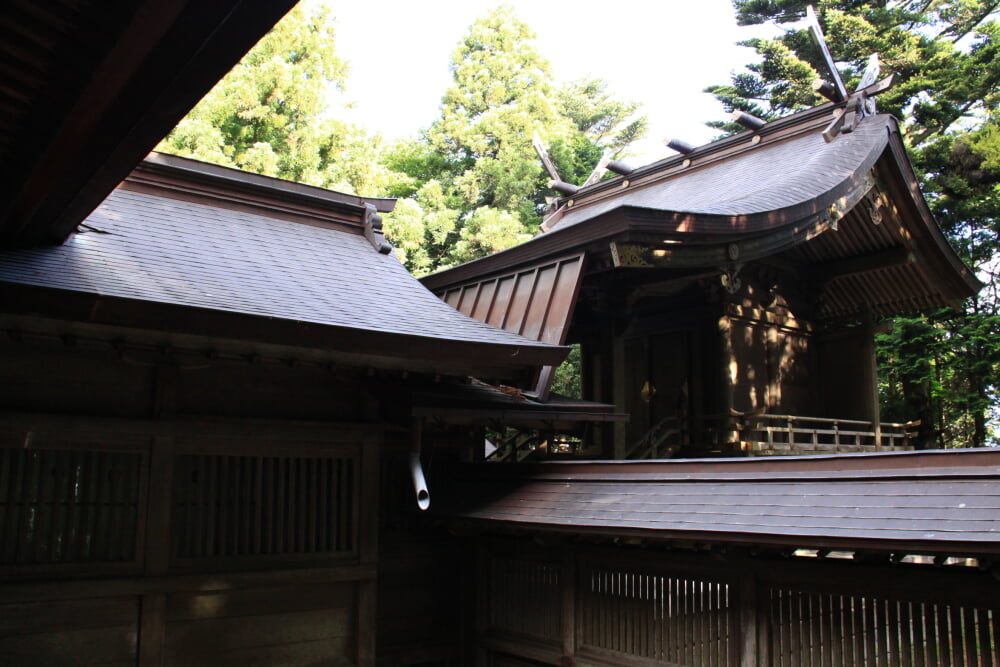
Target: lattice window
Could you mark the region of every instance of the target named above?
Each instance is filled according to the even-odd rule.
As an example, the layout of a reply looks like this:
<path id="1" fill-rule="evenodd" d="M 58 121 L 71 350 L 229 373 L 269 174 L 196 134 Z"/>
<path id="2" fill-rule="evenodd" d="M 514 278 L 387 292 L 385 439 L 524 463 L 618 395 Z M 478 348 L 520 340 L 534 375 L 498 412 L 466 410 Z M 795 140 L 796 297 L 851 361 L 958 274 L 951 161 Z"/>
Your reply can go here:
<path id="1" fill-rule="evenodd" d="M 811 664 L 879 667 L 891 665 L 992 666 L 1000 664 L 997 651 L 999 618 L 996 610 L 931 603 L 893 600 L 859 595 L 837 595 L 774 589 L 770 591 L 771 663 L 778 666 Z"/>
<path id="2" fill-rule="evenodd" d="M 326 555 L 353 552 L 356 546 L 356 459 L 349 457 L 297 457 L 184 455 L 177 457 L 174 471 L 173 530 L 174 554 L 180 559 L 293 555 Z"/>
<path id="3" fill-rule="evenodd" d="M 516 634 L 532 636 L 542 639 L 558 640 L 560 636 L 560 603 L 559 568 L 557 564 L 537 561 L 494 556 L 490 560 L 490 621 L 494 628 Z"/>
<path id="4" fill-rule="evenodd" d="M 136 547 L 142 454 L 103 451 L 24 449 L 2 448 L 0 452 L 0 565 L 117 562 L 134 560 Z"/>
<path id="5" fill-rule="evenodd" d="M 632 571 L 602 568 L 585 569 L 579 590 L 581 610 L 580 638 L 583 645 L 620 653 L 683 665 L 702 666 L 729 665 L 734 647 L 735 630 L 728 583 Z"/>

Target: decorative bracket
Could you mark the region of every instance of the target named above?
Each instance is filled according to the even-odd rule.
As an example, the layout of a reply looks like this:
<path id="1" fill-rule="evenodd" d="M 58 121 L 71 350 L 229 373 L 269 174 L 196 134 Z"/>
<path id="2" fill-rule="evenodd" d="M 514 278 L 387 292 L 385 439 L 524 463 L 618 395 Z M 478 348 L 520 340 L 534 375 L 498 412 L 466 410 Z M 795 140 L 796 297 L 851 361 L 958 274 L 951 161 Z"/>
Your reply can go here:
<path id="1" fill-rule="evenodd" d="M 846 133 L 853 131 L 855 124 L 862 118 L 870 113 L 868 104 L 870 98 L 891 88 L 894 83 L 894 74 L 886 78 L 858 90 L 849 97 L 845 107 L 841 112 L 824 130 L 822 134 L 826 142 L 832 142 L 841 132 Z M 873 104 L 870 109 L 875 109 Z"/>
<path id="2" fill-rule="evenodd" d="M 362 220 L 365 236 L 375 249 L 381 254 L 389 254 L 392 250 L 392 246 L 386 239 L 383 230 L 383 223 L 382 218 L 373 204 L 365 203 L 365 212 Z"/>

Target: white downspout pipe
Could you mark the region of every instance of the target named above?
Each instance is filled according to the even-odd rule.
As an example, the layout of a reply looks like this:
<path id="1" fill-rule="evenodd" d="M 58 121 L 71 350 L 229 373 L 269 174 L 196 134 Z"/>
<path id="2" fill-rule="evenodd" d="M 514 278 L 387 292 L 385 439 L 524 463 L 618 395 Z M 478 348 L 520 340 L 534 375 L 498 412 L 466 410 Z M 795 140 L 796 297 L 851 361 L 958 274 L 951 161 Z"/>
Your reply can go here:
<path id="1" fill-rule="evenodd" d="M 422 434 L 422 419 L 414 418 L 412 424 L 412 443 L 409 458 L 411 476 L 416 496 L 418 508 L 423 511 L 427 510 L 430 506 L 430 497 L 423 470 L 421 460 Z"/>

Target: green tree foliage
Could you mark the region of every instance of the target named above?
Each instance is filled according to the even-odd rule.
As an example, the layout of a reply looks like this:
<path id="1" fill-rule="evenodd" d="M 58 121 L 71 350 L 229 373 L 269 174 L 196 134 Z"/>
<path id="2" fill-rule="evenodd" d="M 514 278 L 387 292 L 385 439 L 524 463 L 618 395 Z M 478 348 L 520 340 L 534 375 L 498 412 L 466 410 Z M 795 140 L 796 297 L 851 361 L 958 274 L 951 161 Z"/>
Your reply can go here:
<path id="1" fill-rule="evenodd" d="M 815 5 L 833 57 L 848 88 L 854 90 L 871 53 L 879 53 L 883 74 L 895 73 L 898 84 L 878 98 L 879 109 L 904 120 L 911 157 L 920 174 L 924 193 L 943 230 L 964 259 L 989 285 L 960 311 L 929 313 L 927 318 L 897 318 L 892 332 L 878 338 L 885 415 L 898 420 L 923 419 L 927 443 L 952 446 L 981 445 L 996 438 L 990 433 L 989 418 L 997 409 L 997 380 L 1000 369 L 1000 306 L 994 280 L 1000 265 L 1000 118 L 996 111 L 1000 96 L 1000 25 L 996 21 L 1000 0 L 821 0 Z M 775 40 L 748 40 L 761 59 L 733 76 L 729 84 L 709 87 L 727 110 L 739 109 L 770 119 L 822 101 L 811 89 L 813 79 L 831 77 L 805 29 L 790 25 L 804 18 L 807 0 L 733 0 L 739 23 L 747 25 L 771 22 L 790 28 Z M 735 128 L 727 123 L 712 124 L 727 131 Z"/>
<path id="2" fill-rule="evenodd" d="M 440 117 L 416 140 L 399 144 L 387 153 L 383 163 L 388 171 L 405 173 L 410 180 L 395 182 L 391 195 L 412 198 L 400 214 L 387 217 L 386 232 L 396 242 L 415 249 L 406 255 L 408 268 L 418 273 L 444 268 L 516 245 L 536 232 L 544 210 L 548 179 L 531 144 L 536 131 L 545 140 L 562 177 L 578 184 L 590 174 L 605 149 L 619 155 L 647 128 L 645 118 L 633 118 L 638 105 L 614 100 L 603 81 L 588 79 L 557 87 L 548 62 L 537 50 L 534 33 L 505 5 L 474 22 L 453 53 L 451 64 L 453 81 L 443 96 Z M 436 189 L 433 204 L 423 192 L 428 185 Z M 423 219 L 422 234 L 415 222 Z"/>
<path id="3" fill-rule="evenodd" d="M 225 76 L 156 148 L 162 151 L 304 183 L 368 195 L 378 194 L 400 177 L 377 162 L 382 139 L 368 136 L 362 129 L 329 116 L 330 89 L 342 91 L 348 64 L 336 55 L 333 22 L 326 7 L 298 5 Z"/>

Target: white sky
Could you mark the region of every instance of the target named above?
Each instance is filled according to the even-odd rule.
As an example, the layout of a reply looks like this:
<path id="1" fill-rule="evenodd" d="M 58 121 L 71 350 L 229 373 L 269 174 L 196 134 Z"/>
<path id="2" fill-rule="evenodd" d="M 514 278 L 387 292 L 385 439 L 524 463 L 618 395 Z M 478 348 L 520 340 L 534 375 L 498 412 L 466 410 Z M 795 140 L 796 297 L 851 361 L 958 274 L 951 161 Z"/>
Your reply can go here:
<path id="1" fill-rule="evenodd" d="M 701 90 L 709 85 L 728 82 L 731 71 L 738 70 L 754 56 L 752 50 L 736 46 L 735 42 L 761 33 L 761 28 L 737 28 L 730 0 L 660 0 L 656 2 L 527 0 L 511 0 L 517 16 L 536 32 L 538 51 L 551 62 L 554 76 L 559 83 L 591 75 L 606 80 L 615 98 L 641 102 L 650 122 L 649 135 L 633 149 L 638 155 L 628 161 L 638 166 L 673 154 L 661 144 L 664 137 L 678 137 L 695 144 L 707 143 L 716 133 L 703 122 L 724 119 L 723 107 Z M 375 0 L 330 3 L 337 18 L 337 54 L 351 63 L 345 98 L 356 105 L 349 119 L 390 139 L 413 136 L 437 117 L 441 96 L 452 80 L 448 68 L 452 51 L 475 20 L 502 3 L 498 0 Z"/>

